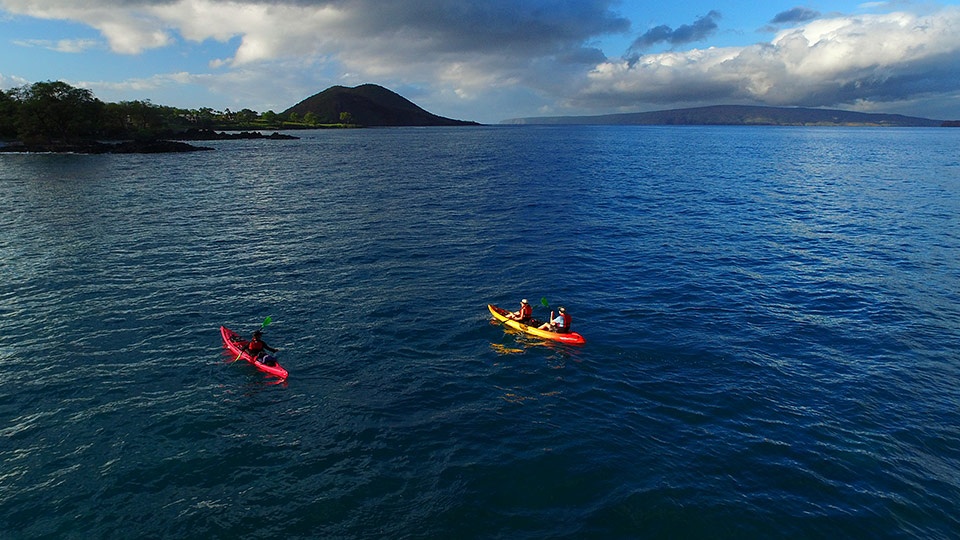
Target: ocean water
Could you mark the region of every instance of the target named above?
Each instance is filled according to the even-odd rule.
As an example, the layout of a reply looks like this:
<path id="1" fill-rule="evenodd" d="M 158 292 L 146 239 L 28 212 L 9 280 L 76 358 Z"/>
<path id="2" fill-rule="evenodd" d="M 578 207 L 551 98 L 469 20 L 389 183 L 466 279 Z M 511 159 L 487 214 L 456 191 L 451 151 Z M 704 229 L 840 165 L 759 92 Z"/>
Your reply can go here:
<path id="1" fill-rule="evenodd" d="M 2 155 L 0 169 L 0 538 L 957 538 L 960 530 L 960 169 L 956 130 L 732 127 L 478 127 L 297 132 L 300 141 L 213 141 L 216 151 L 182 155 Z M 526 296 L 540 318 L 565 305 L 587 345 L 572 348 L 519 335 L 489 321 L 488 302 L 513 309 Z M 291 375 L 281 383 L 224 353 L 217 328 L 222 324 L 248 335 L 269 315 L 265 337 Z"/>

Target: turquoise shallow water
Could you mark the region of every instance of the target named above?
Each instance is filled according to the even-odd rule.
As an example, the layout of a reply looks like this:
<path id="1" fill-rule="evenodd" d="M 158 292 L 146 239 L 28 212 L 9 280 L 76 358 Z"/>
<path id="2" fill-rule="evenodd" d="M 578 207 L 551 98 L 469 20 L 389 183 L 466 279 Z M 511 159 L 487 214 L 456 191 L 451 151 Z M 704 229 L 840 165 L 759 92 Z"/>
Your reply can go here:
<path id="1" fill-rule="evenodd" d="M 152 156 L 3 155 L 0 166 L 0 531 L 9 538 L 316 538 L 955 537 L 960 530 L 954 507 L 960 498 L 960 352 L 960 167 L 950 129 L 871 129 L 616 127 L 482 127 L 300 132 L 301 141 L 215 141 L 216 152 Z M 531 340 L 490 323 L 486 303 L 512 307 L 523 297 L 567 307 L 588 344 L 574 348 Z M 292 376 L 282 385 L 224 354 L 218 338 L 221 323 L 248 334 L 269 314 L 266 338 Z"/>

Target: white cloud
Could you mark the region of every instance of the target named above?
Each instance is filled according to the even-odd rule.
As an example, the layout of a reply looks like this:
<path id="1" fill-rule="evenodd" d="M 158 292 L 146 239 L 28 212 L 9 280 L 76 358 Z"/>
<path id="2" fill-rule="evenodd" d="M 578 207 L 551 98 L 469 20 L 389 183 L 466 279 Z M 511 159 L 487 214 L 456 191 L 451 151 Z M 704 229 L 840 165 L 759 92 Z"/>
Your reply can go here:
<path id="1" fill-rule="evenodd" d="M 4 90 L 14 88 L 21 87 L 25 85 L 30 84 L 30 82 L 20 77 L 4 75 L 3 73 L 0 73 L 0 90 Z"/>
<path id="2" fill-rule="evenodd" d="M 56 41 L 50 40 L 33 39 L 29 40 L 15 40 L 13 44 L 24 47 L 37 47 L 64 53 L 80 53 L 98 47 L 99 43 L 95 40 L 85 39 L 65 39 Z"/>
<path id="3" fill-rule="evenodd" d="M 124 54 L 137 54 L 151 48 L 162 47 L 171 44 L 173 39 L 168 28 L 163 21 L 152 17 L 146 12 L 128 10 L 123 2 L 100 1 L 88 2 L 76 2 L 69 0 L 1 0 L 0 5 L 11 13 L 46 19 L 78 21 L 99 30 L 107 40 L 113 51 Z"/>
<path id="4" fill-rule="evenodd" d="M 146 78 L 127 79 L 121 82 L 100 82 L 88 81 L 77 83 L 81 87 L 92 89 L 96 93 L 109 92 L 120 93 L 131 92 L 143 94 L 170 86 L 179 86 L 187 84 L 195 84 L 198 80 L 197 76 L 184 72 L 161 74 Z"/>

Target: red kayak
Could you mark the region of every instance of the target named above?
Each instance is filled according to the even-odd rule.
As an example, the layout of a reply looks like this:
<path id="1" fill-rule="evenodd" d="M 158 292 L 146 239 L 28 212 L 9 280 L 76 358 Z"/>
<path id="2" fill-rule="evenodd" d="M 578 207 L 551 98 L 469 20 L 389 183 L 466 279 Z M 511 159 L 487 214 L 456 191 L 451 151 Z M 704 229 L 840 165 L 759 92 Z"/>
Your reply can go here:
<path id="1" fill-rule="evenodd" d="M 225 348 L 227 348 L 236 359 L 238 355 L 243 359 L 255 366 L 257 369 L 282 379 L 286 379 L 288 375 L 288 371 L 278 364 L 273 357 L 268 355 L 262 358 L 266 360 L 273 360 L 274 365 L 269 365 L 255 359 L 245 350 L 241 355 L 241 350 L 246 346 L 249 340 L 244 340 L 237 334 L 228 328 L 221 326 L 221 333 Z"/>

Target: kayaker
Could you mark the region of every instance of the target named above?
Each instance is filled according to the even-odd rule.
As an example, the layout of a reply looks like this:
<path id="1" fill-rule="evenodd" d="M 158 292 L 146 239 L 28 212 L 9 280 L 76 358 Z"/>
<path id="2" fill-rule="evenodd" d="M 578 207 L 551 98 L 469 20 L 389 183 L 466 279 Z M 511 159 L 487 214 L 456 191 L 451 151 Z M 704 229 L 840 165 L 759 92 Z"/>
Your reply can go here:
<path id="1" fill-rule="evenodd" d="M 569 333 L 572 320 L 570 315 L 566 312 L 565 307 L 560 306 L 558 309 L 559 313 L 557 317 L 553 319 L 553 312 L 551 312 L 551 320 L 549 322 L 545 323 L 538 328 L 541 330 L 547 330 L 558 333 Z"/>
<path id="2" fill-rule="evenodd" d="M 269 358 L 265 360 L 262 358 L 264 354 L 264 350 L 271 352 L 277 352 L 279 349 L 268 346 L 262 339 L 262 332 L 258 330 L 253 333 L 251 340 L 244 349 L 246 351 L 256 360 L 267 365 L 274 365 L 276 362 Z"/>
<path id="3" fill-rule="evenodd" d="M 532 306 L 529 304 L 527 299 L 522 299 L 520 308 L 518 311 L 509 313 L 506 317 L 512 320 L 516 320 L 520 322 L 529 322 L 532 318 Z"/>

